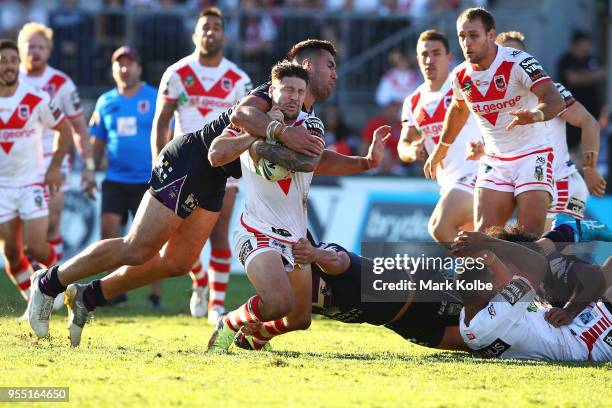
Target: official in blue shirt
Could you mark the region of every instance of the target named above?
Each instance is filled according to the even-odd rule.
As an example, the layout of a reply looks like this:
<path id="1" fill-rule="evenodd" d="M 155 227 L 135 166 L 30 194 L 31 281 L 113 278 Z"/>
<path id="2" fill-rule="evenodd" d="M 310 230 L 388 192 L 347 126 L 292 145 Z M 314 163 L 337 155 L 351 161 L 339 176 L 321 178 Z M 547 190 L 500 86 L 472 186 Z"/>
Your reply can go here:
<path id="1" fill-rule="evenodd" d="M 147 189 L 152 166 L 152 159 L 150 137 L 158 90 L 141 81 L 142 67 L 140 57 L 134 49 L 124 46 L 116 50 L 112 55 L 112 74 L 117 87 L 101 95 L 97 101 L 90 123 L 90 133 L 94 138 L 94 158 L 99 169 L 105 149 L 107 150 L 108 166 L 105 179 L 102 184 L 102 214 L 101 231 L 102 239 L 119 238 L 121 226 L 126 224 L 129 214 L 135 215 L 141 200 Z M 150 298 L 154 306 L 159 299 L 158 293 L 156 299 Z"/>

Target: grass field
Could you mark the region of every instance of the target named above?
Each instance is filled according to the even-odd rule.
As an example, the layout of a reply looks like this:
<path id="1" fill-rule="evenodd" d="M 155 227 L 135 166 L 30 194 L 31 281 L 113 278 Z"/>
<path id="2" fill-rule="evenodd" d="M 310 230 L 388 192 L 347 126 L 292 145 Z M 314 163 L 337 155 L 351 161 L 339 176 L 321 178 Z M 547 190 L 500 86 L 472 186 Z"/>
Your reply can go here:
<path id="1" fill-rule="evenodd" d="M 585 407 L 612 406 L 612 364 L 586 364 L 479 360 L 462 353 L 440 352 L 413 345 L 387 330 L 367 325 L 348 325 L 317 318 L 309 331 L 289 334 L 274 340 L 274 351 L 255 353 L 237 351 L 228 355 L 212 356 L 205 354 L 205 347 L 213 326 L 188 316 L 189 278 L 164 281 L 164 312 L 153 314 L 146 304 L 146 289 L 130 294 L 129 307 L 99 309 L 93 323 L 85 327 L 82 346 L 73 350 L 69 347 L 64 310 L 53 315 L 50 338 L 36 340 L 26 323 L 15 320 L 24 310 L 16 291 L 3 273 L 0 277 L 0 386 L 70 386 L 70 405 L 78 407 L 239 406 L 299 406 L 316 407 L 345 406 L 409 406 L 413 407 L 450 406 L 534 406 Z M 252 291 L 244 277 L 232 276 L 229 304 L 234 307 Z M 40 406 L 66 406 L 66 403 L 39 403 Z"/>

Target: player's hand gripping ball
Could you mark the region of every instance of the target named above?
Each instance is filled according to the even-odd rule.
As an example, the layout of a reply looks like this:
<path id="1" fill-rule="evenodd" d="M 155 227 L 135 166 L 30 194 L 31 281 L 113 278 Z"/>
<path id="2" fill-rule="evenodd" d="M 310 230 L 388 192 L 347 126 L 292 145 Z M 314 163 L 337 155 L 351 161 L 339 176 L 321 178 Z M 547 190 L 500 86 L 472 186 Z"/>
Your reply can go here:
<path id="1" fill-rule="evenodd" d="M 257 165 L 259 174 L 267 180 L 273 182 L 289 178 L 291 177 L 292 171 L 278 164 L 273 163 L 266 159 L 260 158 Z M 324 123 L 318 118 L 313 116 L 305 119 L 302 125 L 304 127 L 313 135 L 323 139 L 324 133 Z M 283 146 L 281 142 L 270 140 L 266 140 L 267 143 Z"/>

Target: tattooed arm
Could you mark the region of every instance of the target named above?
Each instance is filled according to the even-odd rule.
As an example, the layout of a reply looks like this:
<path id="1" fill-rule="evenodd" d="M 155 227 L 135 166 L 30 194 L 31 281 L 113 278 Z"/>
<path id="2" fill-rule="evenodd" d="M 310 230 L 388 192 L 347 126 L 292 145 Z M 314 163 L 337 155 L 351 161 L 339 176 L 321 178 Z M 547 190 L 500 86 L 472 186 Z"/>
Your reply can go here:
<path id="1" fill-rule="evenodd" d="M 256 162 L 260 158 L 264 158 L 273 163 L 278 164 L 292 171 L 299 172 L 313 172 L 316 168 L 321 158 L 322 153 L 315 157 L 308 156 L 294 151 L 286 147 L 278 145 L 274 145 L 261 140 L 256 140 L 250 147 L 250 154 Z"/>

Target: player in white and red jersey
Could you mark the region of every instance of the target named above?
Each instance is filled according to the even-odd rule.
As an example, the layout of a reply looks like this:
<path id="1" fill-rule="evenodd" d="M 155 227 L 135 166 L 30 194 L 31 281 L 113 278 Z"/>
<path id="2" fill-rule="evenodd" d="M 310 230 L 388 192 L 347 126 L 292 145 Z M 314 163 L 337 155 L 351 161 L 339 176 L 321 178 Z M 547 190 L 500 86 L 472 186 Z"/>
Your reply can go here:
<path id="1" fill-rule="evenodd" d="M 454 248 L 457 254 L 483 256 L 488 267 L 481 271 L 474 270 L 461 274 L 455 273 L 454 282 L 465 305 L 460 314 L 460 332 L 467 345 L 476 354 L 486 358 L 506 358 L 563 361 L 612 361 L 612 305 L 604 302 L 591 302 L 567 325 L 553 325 L 547 316 L 551 309 L 542 307 L 533 302 L 536 294 L 535 290 L 543 281 L 548 267 L 546 257 L 522 245 L 497 240 L 480 233 L 461 233 Z M 468 290 L 468 284 L 478 282 L 490 288 L 479 290 Z"/>
<path id="2" fill-rule="evenodd" d="M 601 198 L 605 192 L 606 182 L 597 169 L 597 157 L 599 153 L 600 135 L 600 129 L 597 119 L 590 114 L 579 101 L 575 100 L 572 94 L 561 83 L 554 83 L 565 101 L 565 109 L 555 118 L 546 123 L 551 135 L 554 155 L 554 176 L 556 199 L 555 207 L 548 210 L 546 231 L 550 229 L 554 216 L 559 213 L 563 213 L 579 219 L 583 219 L 588 195 L 590 193 Z M 579 173 L 569 155 L 566 134 L 566 122 L 581 129 L 581 137 L 584 156 L 583 166 L 586 182 Z M 500 33 L 497 37 L 496 42 L 505 47 L 509 47 L 525 51 L 524 37 L 522 33 L 514 31 Z"/>
<path id="3" fill-rule="evenodd" d="M 224 31 L 224 18 L 218 8 L 209 8 L 202 12 L 196 24 L 193 38 L 196 48 L 194 53 L 171 65 L 165 72 L 161 80 L 156 115 L 154 120 L 152 140 L 155 157 L 172 138 L 170 132 L 170 124 L 173 114 L 175 119 L 174 136 L 195 132 L 233 106 L 249 93 L 251 86 L 250 77 L 234 63 L 223 57 L 222 49 L 226 42 Z M 228 230 L 239 182 L 233 178 L 228 180 L 222 208 L 217 222 L 210 236 L 211 248 L 211 259 L 208 270 L 203 269 L 198 260 L 191 273 L 193 284 L 193 291 L 190 303 L 191 314 L 196 317 L 209 316 L 210 321 L 215 322 L 220 314 L 225 313 L 224 303 L 231 261 L 231 254 L 228 237 Z M 210 302 L 206 293 L 210 280 Z"/>
<path id="4" fill-rule="evenodd" d="M 241 217 L 241 225 L 235 233 L 235 250 L 258 294 L 252 297 L 243 305 L 218 321 L 216 330 L 209 341 L 209 352 L 225 352 L 233 342 L 234 337 L 245 323 L 263 322 L 259 331 L 254 334 L 255 348 L 260 349 L 273 337 L 293 330 L 304 330 L 310 326 L 311 316 L 311 296 L 312 286 L 310 265 L 297 265 L 293 257 L 292 246 L 306 236 L 307 222 L 307 201 L 310 184 L 314 174 L 332 174 L 335 163 L 342 160 L 338 155 L 322 162 L 319 157 L 311 159 L 308 168 L 292 173 L 286 178 L 272 182 L 260 174 L 258 163 L 259 159 L 253 144 L 250 149 L 241 154 L 241 165 L 246 193 L 244 212 Z M 272 126 L 304 126 L 319 137 L 323 137 L 324 127 L 321 121 L 309 113 L 301 111 L 309 78 L 305 69 L 288 61 L 279 62 L 272 70 L 270 93 L 273 103 L 283 114 L 284 123 L 277 122 Z M 367 164 L 363 169 L 377 165 L 382 157 L 385 141 L 390 137 L 390 126 L 382 126 L 375 131 L 369 157 L 364 160 Z M 228 129 L 211 147 L 211 152 L 227 138 L 237 139 L 249 135 Z"/>
<path id="5" fill-rule="evenodd" d="M 93 152 L 90 142 L 86 122 L 85 122 L 78 92 L 74 83 L 66 74 L 48 65 L 48 61 L 51 55 L 53 30 L 40 23 L 27 23 L 21 29 L 18 36 L 18 44 L 21 54 L 20 79 L 39 90 L 47 93 L 55 105 L 65 114 L 74 130 L 75 144 L 85 163 L 85 167 L 82 173 L 82 186 L 89 196 L 93 199 L 93 192 L 96 187 L 94 171 Z M 70 188 L 70 164 L 67 156 L 62 166 L 63 185 L 60 191 L 49 198 L 49 228 L 47 238 L 49 243 L 53 246 L 60 260 L 63 249 L 63 240 L 61 234 L 61 216 L 64 206 L 65 194 Z M 53 145 L 56 133 L 52 128 L 45 128 L 43 136 L 43 152 L 46 166 L 49 166 L 54 149 Z"/>
<path id="6" fill-rule="evenodd" d="M 402 134 L 398 148 L 399 158 L 408 163 L 421 159 L 425 151 L 430 155 L 439 141 L 446 112 L 452 98 L 451 80 L 449 74 L 452 57 L 447 38 L 441 33 L 434 30 L 427 30 L 421 34 L 417 43 L 417 59 L 425 82 L 405 99 L 402 111 Z M 451 242 L 460 230 L 473 230 L 473 198 L 478 166 L 476 162 L 466 160 L 466 145 L 472 142 L 481 141 L 480 133 L 472 114 L 469 118 L 456 140 L 450 148 L 442 169 L 438 171 L 437 178 L 441 196 L 430 218 L 428 227 L 430 235 L 438 242 Z"/>
<path id="7" fill-rule="evenodd" d="M 485 156 L 481 159 L 478 177 L 475 216 L 476 229 L 482 230 L 495 225 L 504 225 L 518 206 L 518 222 L 529 232 L 541 235 L 544 228 L 546 213 L 553 196 L 553 152 L 546 127 L 541 122 L 552 119 L 560 113 L 564 106 L 561 96 L 538 62 L 531 56 L 519 50 L 501 47 L 495 44 L 496 31 L 493 15 L 481 8 L 472 8 L 464 11 L 457 20 L 457 28 L 459 39 L 466 61 L 454 69 L 451 75 L 453 83 L 453 99 L 445 117 L 444 127 L 438 144 L 425 165 L 425 176 L 435 178 L 438 167 L 446 156 L 451 145 L 472 111 L 475 115 L 485 143 Z"/>
<path id="8" fill-rule="evenodd" d="M 64 116 L 60 109 L 55 106 L 46 93 L 37 90 L 18 80 L 19 54 L 17 46 L 12 40 L 0 40 L 0 240 L 6 263 L 6 272 L 27 301 L 29 297 L 30 275 L 34 272 L 24 253 L 44 265 L 49 266 L 58 260 L 52 246 L 46 242 L 48 222 L 48 211 L 45 187 L 45 183 L 49 185 L 50 194 L 56 194 L 61 184 L 60 168 L 62 160 L 71 147 L 72 140 L 69 127 L 64 121 Z M 44 167 L 42 137 L 44 128 L 52 128 L 59 131 L 58 147 L 52 158 L 50 166 Z"/>

